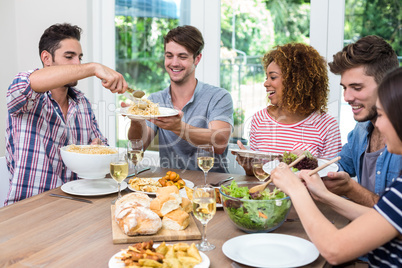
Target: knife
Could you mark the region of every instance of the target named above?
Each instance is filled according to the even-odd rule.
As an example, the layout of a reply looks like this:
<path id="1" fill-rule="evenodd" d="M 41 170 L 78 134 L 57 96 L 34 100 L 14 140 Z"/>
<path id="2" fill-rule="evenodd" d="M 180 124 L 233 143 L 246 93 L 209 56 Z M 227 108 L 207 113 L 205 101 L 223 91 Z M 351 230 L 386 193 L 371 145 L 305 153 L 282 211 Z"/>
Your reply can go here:
<path id="1" fill-rule="evenodd" d="M 94 203 L 90 200 L 88 200 L 74 197 L 62 195 L 54 194 L 50 193 L 52 194 L 49 194 L 50 196 L 55 197 L 59 197 L 68 199 L 78 201 L 89 203 Z"/>
<path id="2" fill-rule="evenodd" d="M 150 170 L 150 167 L 146 167 L 148 168 L 144 168 L 138 171 L 137 174 L 137 175 L 148 170 Z M 127 174 L 127 178 L 134 176 L 135 176 L 135 172 L 133 173 L 132 173 L 128 175 Z"/>

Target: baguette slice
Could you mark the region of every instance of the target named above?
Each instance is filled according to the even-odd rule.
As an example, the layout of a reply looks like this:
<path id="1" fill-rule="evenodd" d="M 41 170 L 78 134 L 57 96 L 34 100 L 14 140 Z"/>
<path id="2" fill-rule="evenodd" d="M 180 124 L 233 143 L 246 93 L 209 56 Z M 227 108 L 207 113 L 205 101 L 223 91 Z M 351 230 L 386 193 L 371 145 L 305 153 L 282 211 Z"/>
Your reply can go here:
<path id="1" fill-rule="evenodd" d="M 176 209 L 176 210 L 170 212 L 163 217 L 162 222 L 163 228 L 169 230 L 176 230 L 174 231 L 184 230 L 188 226 L 190 221 L 189 216 L 189 214 L 184 211 L 180 209 Z"/>

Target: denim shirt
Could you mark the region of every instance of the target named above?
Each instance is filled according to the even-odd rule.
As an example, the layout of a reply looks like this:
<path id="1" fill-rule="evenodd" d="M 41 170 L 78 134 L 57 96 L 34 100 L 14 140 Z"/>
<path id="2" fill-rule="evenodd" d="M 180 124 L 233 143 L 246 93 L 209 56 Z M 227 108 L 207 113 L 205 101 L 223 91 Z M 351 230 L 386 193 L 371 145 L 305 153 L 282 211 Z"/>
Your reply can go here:
<path id="1" fill-rule="evenodd" d="M 374 127 L 370 120 L 369 121 L 357 123 L 354 129 L 348 135 L 348 142 L 342 148 L 341 152 L 338 154 L 341 158 L 338 163 L 340 171 L 345 171 L 352 177 L 356 176 L 360 184 L 361 182 L 361 178 L 363 159 L 364 154 L 367 147 L 370 135 Z M 385 149 L 378 158 L 376 164 L 375 193 L 379 195 L 383 193 L 388 186 L 398 177 L 400 170 L 400 166 L 402 157 L 399 155 L 392 154 L 387 151 L 385 146 Z"/>

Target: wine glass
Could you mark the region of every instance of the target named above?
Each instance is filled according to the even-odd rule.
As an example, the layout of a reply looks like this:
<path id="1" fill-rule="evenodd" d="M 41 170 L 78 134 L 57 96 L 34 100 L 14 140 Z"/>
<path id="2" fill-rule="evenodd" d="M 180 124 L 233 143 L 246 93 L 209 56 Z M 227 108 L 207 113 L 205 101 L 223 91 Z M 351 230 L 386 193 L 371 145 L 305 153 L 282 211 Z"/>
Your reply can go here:
<path id="1" fill-rule="evenodd" d="M 197 147 L 197 152 L 196 154 L 198 167 L 202 170 L 203 170 L 205 178 L 205 183 L 203 184 L 207 184 L 207 174 L 210 169 L 214 166 L 214 149 L 212 145 L 201 145 Z"/>
<path id="2" fill-rule="evenodd" d="M 270 157 L 258 156 L 252 160 L 252 169 L 254 174 L 257 179 L 261 181 L 265 181 L 269 176 L 269 174 L 268 173 L 264 171 L 263 166 L 267 163 L 271 161 L 271 159 Z"/>
<path id="3" fill-rule="evenodd" d="M 125 153 L 119 153 L 117 154 L 112 156 L 112 158 L 110 164 L 110 174 L 113 179 L 118 183 L 118 194 L 117 199 L 111 203 L 115 203 L 120 197 L 121 199 L 121 182 L 127 177 L 128 173 L 128 163 L 127 158 Z"/>
<path id="4" fill-rule="evenodd" d="M 214 250 L 215 246 L 208 242 L 206 236 L 206 226 L 208 222 L 212 219 L 216 212 L 216 206 L 215 189 L 210 185 L 202 185 L 194 187 L 193 198 L 193 213 L 196 218 L 200 221 L 203 226 L 202 239 L 200 243 L 195 246 L 201 251 L 207 251 Z"/>
<path id="5" fill-rule="evenodd" d="M 140 139 L 131 139 L 133 140 L 128 140 L 127 147 L 127 157 L 133 164 L 134 165 L 135 177 L 137 176 L 137 168 L 138 164 L 143 158 L 144 153 L 143 148 L 143 141 Z"/>

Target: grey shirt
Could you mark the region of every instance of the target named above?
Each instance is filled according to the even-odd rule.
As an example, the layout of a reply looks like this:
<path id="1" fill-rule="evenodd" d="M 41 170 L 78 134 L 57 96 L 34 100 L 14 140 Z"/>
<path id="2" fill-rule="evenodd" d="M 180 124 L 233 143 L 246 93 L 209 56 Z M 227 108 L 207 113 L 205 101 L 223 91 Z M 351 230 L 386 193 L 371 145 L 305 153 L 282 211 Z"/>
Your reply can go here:
<path id="1" fill-rule="evenodd" d="M 227 90 L 198 81 L 195 91 L 190 101 L 182 108 L 183 116 L 182 121 L 192 126 L 207 129 L 210 121 L 223 121 L 229 123 L 233 128 L 233 104 L 231 96 Z M 197 147 L 182 139 L 171 131 L 162 129 L 147 120 L 147 125 L 155 131 L 159 133 L 159 144 L 160 166 L 164 168 L 171 168 L 193 170 L 200 170 L 197 165 L 196 157 Z M 169 86 L 163 90 L 152 94 L 147 98 L 153 102 L 158 103 L 162 107 L 174 108 L 173 107 Z M 216 172 L 228 172 L 228 165 L 226 157 L 228 152 L 228 147 L 223 154 L 215 154 L 215 160 L 214 167 L 209 171 Z"/>
<path id="2" fill-rule="evenodd" d="M 375 188 L 376 168 L 376 163 L 379 156 L 381 155 L 385 148 L 382 149 L 377 151 L 369 153 L 366 148 L 366 150 L 363 159 L 362 169 L 361 184 L 364 187 L 372 192 L 375 192 Z"/>

